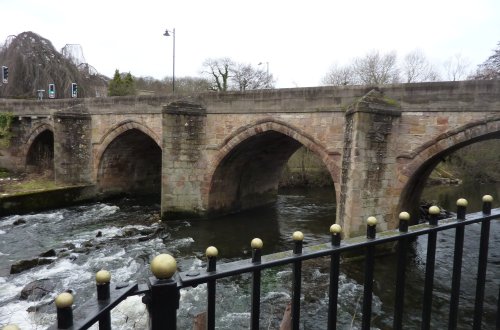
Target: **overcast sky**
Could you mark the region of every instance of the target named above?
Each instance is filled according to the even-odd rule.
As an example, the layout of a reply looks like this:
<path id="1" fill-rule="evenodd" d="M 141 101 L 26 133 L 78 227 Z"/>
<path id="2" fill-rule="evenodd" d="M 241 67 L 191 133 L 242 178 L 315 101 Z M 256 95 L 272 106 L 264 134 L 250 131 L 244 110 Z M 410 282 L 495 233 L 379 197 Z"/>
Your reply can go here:
<path id="1" fill-rule="evenodd" d="M 172 38 L 162 36 L 166 29 L 176 29 L 176 76 L 199 76 L 203 61 L 208 58 L 228 57 L 236 61 L 256 65 L 268 62 L 270 71 L 277 80 L 277 87 L 302 87 L 319 85 L 326 72 L 335 63 L 342 65 L 373 50 L 384 52 L 396 51 L 399 58 L 418 47 L 438 67 L 457 53 L 470 60 L 471 70 L 490 56 L 500 40 L 500 0 L 323 0 L 296 1 L 260 0 L 245 1 L 191 0 L 134 1 L 96 0 L 73 1 L 63 0 L 0 0 L 0 41 L 4 41 L 7 36 L 32 31 L 50 40 L 58 51 L 67 44 L 81 44 L 87 62 L 111 78 L 116 68 L 121 72 L 130 72 L 135 76 L 151 76 L 159 79 L 172 75 Z"/>

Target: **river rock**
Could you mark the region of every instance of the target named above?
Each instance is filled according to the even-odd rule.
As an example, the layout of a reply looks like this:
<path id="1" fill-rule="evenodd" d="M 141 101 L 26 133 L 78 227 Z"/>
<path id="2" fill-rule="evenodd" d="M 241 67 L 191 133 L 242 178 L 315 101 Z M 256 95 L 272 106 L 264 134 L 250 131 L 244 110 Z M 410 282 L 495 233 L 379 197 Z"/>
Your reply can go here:
<path id="1" fill-rule="evenodd" d="M 22 290 L 20 296 L 20 300 L 38 300 L 48 294 L 53 293 L 56 286 L 53 280 L 47 279 L 40 279 L 31 282 L 26 285 Z"/>
<path id="2" fill-rule="evenodd" d="M 56 255 L 56 251 L 53 249 L 51 249 L 47 251 L 40 254 L 39 256 L 42 257 L 55 257 Z"/>
<path id="3" fill-rule="evenodd" d="M 19 273 L 32 268 L 42 265 L 49 264 L 55 261 L 55 259 L 48 258 L 44 258 L 40 257 L 42 258 L 38 258 L 27 260 L 20 260 L 11 265 L 11 267 L 10 274 L 14 274 Z"/>
<path id="4" fill-rule="evenodd" d="M 15 220 L 13 223 L 14 226 L 21 225 L 21 224 L 25 224 L 26 222 L 27 221 L 23 218 L 18 218 L 20 219 Z"/>

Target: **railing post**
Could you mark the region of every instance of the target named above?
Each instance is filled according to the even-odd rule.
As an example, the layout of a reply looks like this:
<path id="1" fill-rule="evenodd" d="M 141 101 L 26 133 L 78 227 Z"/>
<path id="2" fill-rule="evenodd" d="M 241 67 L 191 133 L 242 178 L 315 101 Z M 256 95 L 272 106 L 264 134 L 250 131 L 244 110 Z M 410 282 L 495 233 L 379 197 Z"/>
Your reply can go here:
<path id="1" fill-rule="evenodd" d="M 432 307 L 433 282 L 434 278 L 435 262 L 436 241 L 437 237 L 437 232 L 433 231 L 428 234 L 426 265 L 425 278 L 423 299 L 422 318 L 422 325 L 421 329 L 424 330 L 430 329 L 430 319 Z M 437 226 L 438 222 L 438 216 L 440 213 L 440 208 L 436 206 L 431 206 L 428 211 L 430 216 L 429 224 L 432 226 Z"/>
<path id="2" fill-rule="evenodd" d="M 293 281 L 292 285 L 293 289 L 292 294 L 292 302 L 291 306 L 292 316 L 292 330 L 299 330 L 300 320 L 300 307 L 301 285 L 301 271 L 302 261 L 295 261 L 293 264 Z M 294 232 L 292 237 L 294 242 L 294 246 L 293 251 L 294 255 L 302 254 L 303 241 L 304 237 L 303 233 L 299 231 Z"/>
<path id="3" fill-rule="evenodd" d="M 371 322 L 372 301 L 373 279 L 374 263 L 375 245 L 370 245 L 366 247 L 365 262 L 365 268 L 363 300 L 362 315 L 362 325 L 361 329 L 365 330 L 369 330 Z M 376 229 L 377 219 L 372 216 L 367 219 L 367 239 L 376 239 Z"/>
<path id="4" fill-rule="evenodd" d="M 110 282 L 111 276 L 110 272 L 105 270 L 101 270 L 96 273 L 95 280 L 96 280 L 97 296 L 97 300 L 100 302 L 105 302 L 109 300 L 110 294 Z M 99 330 L 111 330 L 111 316 L 109 311 L 104 313 L 99 320 Z"/>
<path id="5" fill-rule="evenodd" d="M 179 307 L 180 293 L 176 281 L 173 277 L 176 272 L 177 268 L 176 260 L 169 254 L 160 254 L 152 260 L 150 268 L 155 277 L 149 277 L 150 295 L 148 303 L 150 318 L 150 326 L 152 330 L 176 329 L 176 314 Z"/>
<path id="6" fill-rule="evenodd" d="M 55 300 L 55 304 L 57 309 L 57 325 L 58 329 L 67 329 L 73 326 L 73 314 L 72 307 L 74 299 L 72 294 L 67 292 L 63 292 L 57 296 Z"/>
<path id="7" fill-rule="evenodd" d="M 339 279 L 339 273 L 340 255 L 338 252 L 334 252 L 331 256 L 330 265 L 330 272 L 329 295 L 329 300 L 328 323 L 328 329 L 331 330 L 336 329 L 337 317 L 337 310 Z M 341 240 L 341 233 L 342 229 L 340 225 L 334 224 L 330 227 L 331 239 L 331 243 L 332 247 L 336 247 L 340 246 Z"/>
<path id="8" fill-rule="evenodd" d="M 478 264 L 478 268 L 476 286 L 475 306 L 474 311 L 473 329 L 476 330 L 481 329 L 481 324 L 482 320 L 484 296 L 486 274 L 488 255 L 489 236 L 490 226 L 490 220 L 483 220 L 481 224 L 481 231 Z M 486 195 L 482 197 L 483 205 L 483 214 L 487 215 L 491 215 L 491 208 L 493 199 L 491 195 Z"/>
<path id="9" fill-rule="evenodd" d="M 216 280 L 208 280 L 207 283 L 207 329 L 210 330 L 215 329 L 215 306 L 216 284 Z M 218 254 L 217 247 L 211 246 L 206 249 L 206 255 L 208 259 L 207 272 L 216 272 L 216 262 Z"/>
<path id="10" fill-rule="evenodd" d="M 407 256 L 408 244 L 408 238 L 403 238 L 398 241 L 397 252 L 397 274 L 395 292 L 394 315 L 393 325 L 393 329 L 402 329 L 402 319 L 404 307 L 405 285 L 406 260 Z M 401 212 L 399 215 L 399 233 L 406 233 L 408 230 L 408 223 L 410 219 L 410 214 L 407 212 Z"/>
<path id="11" fill-rule="evenodd" d="M 251 316 L 251 329 L 255 330 L 256 329 L 258 330 L 260 326 L 260 297 L 261 275 L 261 270 L 254 270 L 252 278 L 252 293 L 251 297 L 252 301 Z M 252 264 L 260 264 L 261 262 L 262 250 L 263 244 L 262 240 L 258 238 L 254 238 L 251 242 L 252 254 Z"/>
<path id="12" fill-rule="evenodd" d="M 452 276 L 452 282 L 450 302 L 450 308 L 448 328 L 451 330 L 457 328 L 457 322 L 459 301 L 461 280 L 462 262 L 463 254 L 464 232 L 464 225 L 458 225 L 456 228 L 454 251 L 453 271 Z M 457 221 L 464 221 L 466 216 L 466 209 L 468 204 L 467 199 L 461 198 L 457 200 Z"/>

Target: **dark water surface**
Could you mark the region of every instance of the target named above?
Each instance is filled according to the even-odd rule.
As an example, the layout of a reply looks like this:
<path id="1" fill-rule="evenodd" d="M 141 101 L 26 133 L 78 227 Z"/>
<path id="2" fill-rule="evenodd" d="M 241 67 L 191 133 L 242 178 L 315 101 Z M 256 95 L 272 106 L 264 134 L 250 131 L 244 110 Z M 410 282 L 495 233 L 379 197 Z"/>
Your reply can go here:
<path id="1" fill-rule="evenodd" d="M 70 288 L 75 292 L 75 306 L 94 295 L 94 273 L 102 268 L 111 270 L 113 282 L 142 281 L 150 275 L 148 267 L 152 257 L 160 253 L 169 253 L 175 256 L 182 271 L 205 266 L 204 250 L 212 244 L 219 249 L 220 262 L 250 258 L 250 240 L 258 236 L 264 241 L 264 254 L 292 249 L 291 234 L 298 229 L 304 233 L 306 245 L 329 241 L 328 229 L 335 219 L 334 190 L 328 189 L 291 190 L 281 191 L 276 204 L 249 212 L 206 221 L 185 221 L 169 222 L 166 227 L 156 223 L 160 206 L 127 199 L 111 203 L 98 203 L 29 215 L 0 218 L 0 326 L 9 323 L 17 323 L 24 329 L 44 329 L 55 319 L 52 301 L 57 293 Z M 303 293 L 301 320 L 304 329 L 326 329 L 328 296 L 328 259 L 304 262 Z M 217 281 L 217 323 L 219 329 L 247 329 L 250 315 L 250 275 Z M 291 267 L 283 267 L 262 272 L 262 307 L 261 326 L 265 329 L 277 329 L 291 294 Z M 433 329 L 447 328 L 454 233 L 438 233 L 438 249 L 433 307 L 436 311 L 433 315 Z M 363 270 L 362 261 L 342 264 L 339 303 L 340 329 L 355 329 L 360 327 L 361 313 Z M 373 327 L 381 329 L 392 328 L 393 295 L 395 276 L 395 255 L 390 255 L 376 259 L 373 310 Z M 423 280 L 425 268 L 426 238 L 422 237 L 413 243 L 408 263 L 405 325 L 407 329 L 420 328 Z M 471 327 L 480 226 L 476 225 L 467 229 L 460 306 L 460 329 L 467 329 Z M 495 220 L 491 226 L 484 322 L 484 329 L 493 329 L 500 276 L 500 224 Z M 473 196 L 479 199 L 477 210 L 482 194 L 489 193 L 498 201 L 500 185 L 464 187 L 462 192 L 442 187 L 425 191 L 425 200 L 437 200 L 440 205 L 452 209 L 457 197 L 469 198 L 471 212 L 476 208 Z M 128 299 L 113 312 L 113 324 L 120 329 L 144 329 L 147 316 L 139 296 Z M 179 329 L 192 329 L 193 317 L 205 309 L 206 293 L 204 285 L 181 291 L 181 307 L 179 311 Z M 30 259 L 49 249 L 55 249 L 58 255 L 52 264 L 37 267 L 19 274 L 9 275 L 10 265 L 17 260 Z M 52 278 L 56 287 L 53 293 L 37 299 L 19 300 L 20 291 L 29 282 L 43 278 Z M 25 224 L 13 225 L 20 218 L 26 220 Z M 36 306 L 37 312 L 26 312 Z"/>

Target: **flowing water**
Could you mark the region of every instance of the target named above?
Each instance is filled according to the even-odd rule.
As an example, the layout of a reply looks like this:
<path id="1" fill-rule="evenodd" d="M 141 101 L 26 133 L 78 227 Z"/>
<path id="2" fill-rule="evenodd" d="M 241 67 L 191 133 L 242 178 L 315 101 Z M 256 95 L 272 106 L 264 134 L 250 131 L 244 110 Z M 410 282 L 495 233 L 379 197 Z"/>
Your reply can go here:
<path id="1" fill-rule="evenodd" d="M 176 259 L 182 271 L 205 266 L 204 250 L 212 244 L 219 249 L 219 263 L 251 257 L 250 240 L 259 236 L 264 242 L 263 254 L 292 249 L 291 234 L 299 229 L 305 234 L 305 245 L 329 241 L 328 229 L 335 217 L 334 189 L 282 190 L 276 204 L 246 213 L 210 220 L 168 222 L 166 226 L 158 223 L 159 205 L 128 199 L 105 203 L 97 203 L 21 216 L 17 215 L 0 218 L 0 326 L 9 323 L 16 323 L 23 329 L 44 329 L 55 320 L 53 300 L 57 293 L 70 289 L 75 294 L 75 307 L 95 295 L 94 273 L 103 268 L 111 270 L 113 282 L 145 281 L 151 275 L 148 266 L 152 257 L 160 253 L 171 253 Z M 328 259 L 304 262 L 301 321 L 304 329 L 326 329 L 328 296 Z M 250 315 L 250 275 L 245 275 L 217 281 L 217 324 L 219 329 L 246 329 Z M 262 272 L 261 327 L 267 329 L 277 329 L 290 298 L 291 267 L 282 267 Z M 342 264 L 339 294 L 339 317 L 341 329 L 358 329 L 361 321 L 363 262 L 351 262 Z M 435 310 L 432 321 L 436 329 L 446 327 L 453 252 L 453 232 L 438 233 L 438 249 L 433 306 Z M 390 329 L 392 325 L 393 289 L 395 278 L 395 255 L 390 255 L 376 259 L 373 310 L 373 327 L 381 329 Z M 409 260 L 405 309 L 407 315 L 404 321 L 407 329 L 419 328 L 421 316 L 421 299 L 425 266 L 426 238 L 422 237 L 413 242 Z M 471 328 L 480 225 L 473 225 L 467 230 L 462 279 L 460 329 Z M 494 328 L 497 295 L 500 282 L 500 224 L 494 220 L 491 227 L 484 321 L 484 329 Z M 113 324 L 119 329 L 142 329 L 146 327 L 147 314 L 139 297 L 131 297 L 112 312 Z M 206 298 L 205 285 L 182 290 L 178 321 L 180 329 L 191 329 L 195 315 L 204 311 Z M 457 197 L 480 198 L 481 194 L 491 193 L 498 202 L 500 185 L 481 186 L 484 192 L 465 187 L 465 195 L 458 195 L 457 188 L 449 192 L 427 190 L 424 199 L 437 201 L 443 206 L 453 209 L 446 201 L 455 201 Z M 9 275 L 11 265 L 18 260 L 35 258 L 41 253 L 52 249 L 56 252 L 52 263 L 36 267 L 18 274 Z M 19 300 L 21 291 L 29 282 L 50 278 L 51 291 L 43 296 L 31 296 L 26 300 Z M 471 212 L 481 207 L 471 203 Z"/>

